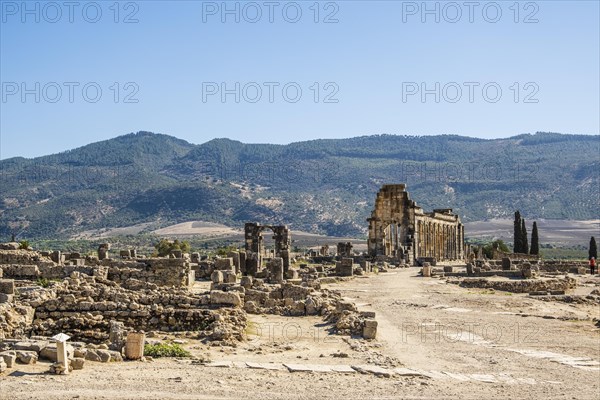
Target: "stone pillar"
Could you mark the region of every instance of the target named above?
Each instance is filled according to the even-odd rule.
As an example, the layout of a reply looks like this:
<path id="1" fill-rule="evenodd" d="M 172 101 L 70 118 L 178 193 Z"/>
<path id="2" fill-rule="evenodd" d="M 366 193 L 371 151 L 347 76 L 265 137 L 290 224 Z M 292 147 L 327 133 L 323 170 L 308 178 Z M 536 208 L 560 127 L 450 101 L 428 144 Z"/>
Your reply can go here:
<path id="1" fill-rule="evenodd" d="M 269 274 L 271 282 L 279 283 L 283 281 L 284 272 L 284 268 L 283 259 L 280 257 L 274 257 L 269 264 L 270 269 Z"/>
<path id="2" fill-rule="evenodd" d="M 125 344 L 125 327 L 123 322 L 120 322 L 112 320 L 110 322 L 110 328 L 109 339 L 110 343 L 109 348 L 112 350 L 117 351 L 121 353 Z"/>
<path id="3" fill-rule="evenodd" d="M 227 253 L 227 257 L 233 259 L 233 263 L 235 270 L 236 273 L 239 273 L 241 269 L 240 266 L 240 261 L 239 252 L 235 251 L 234 251 Z"/>
<path id="4" fill-rule="evenodd" d="M 109 256 L 108 252 L 110 248 L 110 244 L 106 243 L 102 244 L 100 244 L 97 251 L 98 257 L 98 258 L 100 261 L 104 259 L 109 258 Z"/>
<path id="5" fill-rule="evenodd" d="M 242 251 L 240 252 L 239 253 L 239 259 L 240 271 L 242 275 L 247 275 L 246 262 L 246 253 Z"/>
<path id="6" fill-rule="evenodd" d="M 69 374 L 69 362 L 68 357 L 67 346 L 66 342 L 70 337 L 63 333 L 61 333 L 54 336 L 53 338 L 56 342 L 57 348 L 57 362 L 55 366 L 54 370 L 58 372 L 59 371 L 65 374 Z"/>
<path id="7" fill-rule="evenodd" d="M 247 252 L 246 255 L 246 271 L 247 275 L 251 276 L 255 276 L 258 271 L 260 270 L 261 262 L 261 258 L 259 254 L 254 252 Z"/>
<path id="8" fill-rule="evenodd" d="M 53 262 L 60 264 L 62 263 L 62 256 L 61 251 L 56 250 L 58 251 L 53 251 L 50 257 Z M 100 252 L 99 255 L 100 257 Z"/>
<path id="9" fill-rule="evenodd" d="M 423 263 L 422 272 L 422 276 L 425 277 L 431 277 L 431 267 L 430 263 L 426 262 Z"/>

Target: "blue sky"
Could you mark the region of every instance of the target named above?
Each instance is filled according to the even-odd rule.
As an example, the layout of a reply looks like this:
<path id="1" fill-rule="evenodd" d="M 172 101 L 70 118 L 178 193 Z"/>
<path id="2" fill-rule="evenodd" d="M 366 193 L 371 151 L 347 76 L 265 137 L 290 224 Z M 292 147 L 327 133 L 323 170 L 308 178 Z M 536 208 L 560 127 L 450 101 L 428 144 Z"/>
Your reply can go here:
<path id="1" fill-rule="evenodd" d="M 494 138 L 538 131 L 599 134 L 599 36 L 599 1 L 576 1 L 498 2 L 478 2 L 470 8 L 463 2 L 426 2 L 427 14 L 421 2 L 384 1 L 290 2 L 226 2 L 232 14 L 224 13 L 223 2 L 177 1 L 96 2 L 77 1 L 71 10 L 62 2 L 27 2 L 1 1 L 0 61 L 2 89 L 0 128 L 0 158 L 31 157 L 62 151 L 139 130 L 169 134 L 199 144 L 216 137 L 227 137 L 245 142 L 285 143 L 320 138 L 338 138 L 385 133 L 418 135 L 451 134 Z"/>

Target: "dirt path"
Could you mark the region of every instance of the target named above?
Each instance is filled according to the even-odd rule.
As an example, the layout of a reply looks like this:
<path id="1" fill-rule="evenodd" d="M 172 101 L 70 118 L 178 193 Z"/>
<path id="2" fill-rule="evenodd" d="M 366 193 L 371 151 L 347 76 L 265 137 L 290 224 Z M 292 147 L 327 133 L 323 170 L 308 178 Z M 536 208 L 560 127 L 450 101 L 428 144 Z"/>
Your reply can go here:
<path id="1" fill-rule="evenodd" d="M 362 309 L 376 311 L 379 324 L 378 339 L 383 345 L 382 351 L 396 357 L 408 367 L 445 371 L 462 374 L 502 374 L 536 380 L 539 387 L 535 391 L 549 389 L 555 396 L 563 391 L 584 398 L 596 398 L 600 391 L 600 336 L 589 317 L 600 318 L 600 307 L 542 302 L 523 294 L 464 289 L 439 279 L 418 277 L 416 267 L 379 275 L 368 279 L 357 279 L 336 287 L 346 297 L 362 305 Z M 588 363 L 578 359 L 589 358 L 594 361 Z M 556 390 L 559 381 L 561 390 Z"/>
<path id="2" fill-rule="evenodd" d="M 164 359 L 146 363 L 134 362 L 104 364 L 87 362 L 84 369 L 67 376 L 46 375 L 49 364 L 39 363 L 34 366 L 19 366 L 8 375 L 0 375 L 0 399 L 234 399 L 241 398 L 290 399 L 321 398 L 330 399 L 415 398 L 506 399 L 597 399 L 600 392 L 600 368 L 588 359 L 600 361 L 600 336 L 589 317 L 600 318 L 599 307 L 542 302 L 527 296 L 461 288 L 439 279 L 418 277 L 416 267 L 362 278 L 330 286 L 358 304 L 360 309 L 376 311 L 379 325 L 378 340 L 374 342 L 328 335 L 329 326 L 318 317 L 289 318 L 277 316 L 251 315 L 247 341 L 235 347 L 210 347 L 190 339 L 184 345 L 196 356 L 211 356 L 212 367 L 185 360 Z M 349 366 L 375 364 L 388 368 L 401 367 L 421 372 L 427 376 L 403 376 L 379 377 L 354 371 Z M 341 372 L 291 372 L 283 365 L 338 367 Z"/>

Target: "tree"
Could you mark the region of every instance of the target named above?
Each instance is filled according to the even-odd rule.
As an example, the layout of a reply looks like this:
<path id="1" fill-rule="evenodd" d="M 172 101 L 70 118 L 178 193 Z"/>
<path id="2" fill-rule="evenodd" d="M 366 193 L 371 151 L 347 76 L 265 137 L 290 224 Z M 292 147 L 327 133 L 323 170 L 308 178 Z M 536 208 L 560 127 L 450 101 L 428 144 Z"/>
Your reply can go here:
<path id="1" fill-rule="evenodd" d="M 184 253 L 189 252 L 190 248 L 189 242 L 185 241 L 179 242 L 179 240 L 172 241 L 165 239 L 161 239 L 161 241 L 154 246 L 156 249 L 156 254 L 160 257 L 164 257 L 169 255 L 172 250 L 180 250 Z"/>
<path id="2" fill-rule="evenodd" d="M 590 260 L 593 256 L 597 261 L 597 246 L 596 242 L 595 237 L 592 236 L 590 240 L 589 249 L 588 255 Z"/>
<path id="3" fill-rule="evenodd" d="M 522 246 L 521 251 L 524 255 L 529 253 L 529 249 L 527 236 L 527 232 L 526 228 L 525 219 L 522 219 L 522 225 L 521 234 Z"/>
<path id="4" fill-rule="evenodd" d="M 536 221 L 534 221 L 533 224 L 531 237 L 531 241 L 530 254 L 533 255 L 539 255 L 539 243 L 538 230 Z"/>
<path id="5" fill-rule="evenodd" d="M 519 211 L 518 210 L 515 212 L 514 227 L 514 239 L 513 252 L 516 253 L 521 253 L 522 251 L 522 231 L 521 216 Z"/>
<path id="6" fill-rule="evenodd" d="M 508 253 L 510 251 L 508 247 L 502 240 L 498 239 L 486 244 L 482 246 L 482 251 L 486 258 L 490 259 L 493 258 L 493 250 L 496 249 L 500 250 L 500 251 Z"/>

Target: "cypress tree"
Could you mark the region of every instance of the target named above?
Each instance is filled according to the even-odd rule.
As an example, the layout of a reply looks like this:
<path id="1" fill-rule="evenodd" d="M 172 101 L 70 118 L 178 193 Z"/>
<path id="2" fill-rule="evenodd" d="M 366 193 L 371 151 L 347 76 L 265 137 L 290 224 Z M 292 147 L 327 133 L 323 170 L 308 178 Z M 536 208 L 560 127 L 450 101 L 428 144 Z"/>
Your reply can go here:
<path id="1" fill-rule="evenodd" d="M 531 243 L 530 254 L 533 255 L 539 255 L 539 241 L 538 230 L 536 221 L 534 221 L 533 224 L 531 238 Z"/>
<path id="2" fill-rule="evenodd" d="M 521 226 L 521 219 L 520 212 L 516 210 L 515 214 L 514 227 L 514 239 L 513 252 L 516 253 L 520 253 L 522 249 L 522 242 L 521 235 L 522 231 Z"/>
<path id="3" fill-rule="evenodd" d="M 593 256 L 597 261 L 597 246 L 596 242 L 595 237 L 592 236 L 590 240 L 589 250 L 588 255 L 589 253 L 589 258 L 590 260 Z"/>
<path id="4" fill-rule="evenodd" d="M 525 219 L 522 219 L 521 239 L 522 241 L 522 252 L 523 254 L 527 254 L 529 253 L 529 249 L 527 236 L 527 232 L 525 223 Z"/>

